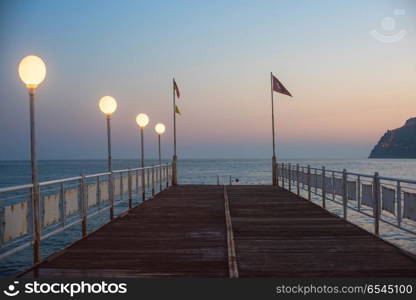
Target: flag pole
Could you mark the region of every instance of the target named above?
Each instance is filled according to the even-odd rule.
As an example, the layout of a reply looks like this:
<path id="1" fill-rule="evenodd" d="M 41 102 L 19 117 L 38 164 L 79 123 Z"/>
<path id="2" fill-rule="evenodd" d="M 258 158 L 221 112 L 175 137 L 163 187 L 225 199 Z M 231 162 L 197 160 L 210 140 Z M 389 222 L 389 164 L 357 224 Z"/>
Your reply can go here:
<path id="1" fill-rule="evenodd" d="M 273 75 L 271 71 L 270 75 L 271 85 L 271 100 L 272 120 L 272 139 L 273 147 L 272 166 L 272 182 L 273 186 L 274 186 L 278 185 L 278 181 L 276 171 L 276 164 L 275 145 L 275 128 L 274 113 L 274 109 L 273 90 Z"/>
<path id="2" fill-rule="evenodd" d="M 175 83 L 174 78 L 172 83 L 173 85 L 173 113 L 174 141 L 174 152 L 172 162 L 172 185 L 177 185 L 177 162 L 176 143 L 176 102 L 175 87 Z"/>

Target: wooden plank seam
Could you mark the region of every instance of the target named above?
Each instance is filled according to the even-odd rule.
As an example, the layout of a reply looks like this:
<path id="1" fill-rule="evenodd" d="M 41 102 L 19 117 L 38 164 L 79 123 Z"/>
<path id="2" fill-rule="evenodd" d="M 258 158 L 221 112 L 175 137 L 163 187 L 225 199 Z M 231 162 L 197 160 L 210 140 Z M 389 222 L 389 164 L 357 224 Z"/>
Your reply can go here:
<path id="1" fill-rule="evenodd" d="M 226 221 L 227 239 L 228 260 L 229 276 L 231 278 L 238 278 L 239 276 L 237 260 L 234 238 L 231 219 L 230 212 L 228 196 L 226 187 L 224 184 L 224 204 Z"/>

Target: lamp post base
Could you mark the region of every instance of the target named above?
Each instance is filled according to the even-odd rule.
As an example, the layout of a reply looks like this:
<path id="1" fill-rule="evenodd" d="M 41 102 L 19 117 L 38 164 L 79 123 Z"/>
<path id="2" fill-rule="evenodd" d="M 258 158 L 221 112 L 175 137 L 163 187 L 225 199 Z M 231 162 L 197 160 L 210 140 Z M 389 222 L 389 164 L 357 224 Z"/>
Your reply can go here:
<path id="1" fill-rule="evenodd" d="M 173 156 L 172 165 L 172 185 L 177 185 L 177 156 L 175 155 Z"/>

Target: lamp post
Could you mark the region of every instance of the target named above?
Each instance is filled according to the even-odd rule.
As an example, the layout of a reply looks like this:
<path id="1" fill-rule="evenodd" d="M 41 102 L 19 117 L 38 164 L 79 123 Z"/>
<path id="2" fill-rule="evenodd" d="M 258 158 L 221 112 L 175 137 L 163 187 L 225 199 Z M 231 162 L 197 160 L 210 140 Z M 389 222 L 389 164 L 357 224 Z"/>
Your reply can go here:
<path id="1" fill-rule="evenodd" d="M 159 175 L 160 191 L 162 191 L 162 169 L 161 150 L 161 136 L 165 131 L 165 125 L 161 123 L 159 123 L 155 125 L 155 130 L 158 136 L 158 141 L 159 159 Z"/>
<path id="2" fill-rule="evenodd" d="M 35 121 L 35 107 L 34 98 L 36 89 L 38 86 L 44 79 L 46 75 L 46 66 L 40 57 L 32 55 L 30 55 L 23 58 L 20 62 L 18 70 L 19 75 L 22 81 L 25 83 L 29 93 L 30 111 L 30 126 L 31 148 L 31 156 L 32 186 L 33 222 L 33 260 L 34 264 L 40 262 L 40 242 L 41 230 L 40 225 L 39 196 L 38 174 L 37 165 L 36 144 Z"/>
<path id="3" fill-rule="evenodd" d="M 107 123 L 107 137 L 108 159 L 108 172 L 110 172 L 109 179 L 109 198 L 111 204 L 110 211 L 110 219 L 114 219 L 114 194 L 113 189 L 112 170 L 112 166 L 111 143 L 111 118 L 112 114 L 116 111 L 117 107 L 117 102 L 113 97 L 109 96 L 105 96 L 100 99 L 99 103 L 99 107 L 101 111 L 105 114 Z"/>
<path id="4" fill-rule="evenodd" d="M 142 178 L 142 198 L 144 202 L 145 200 L 145 180 L 144 161 L 144 128 L 148 125 L 149 121 L 149 117 L 145 114 L 143 113 L 139 113 L 136 118 L 136 122 L 140 129 L 141 137 L 141 158 Z"/>

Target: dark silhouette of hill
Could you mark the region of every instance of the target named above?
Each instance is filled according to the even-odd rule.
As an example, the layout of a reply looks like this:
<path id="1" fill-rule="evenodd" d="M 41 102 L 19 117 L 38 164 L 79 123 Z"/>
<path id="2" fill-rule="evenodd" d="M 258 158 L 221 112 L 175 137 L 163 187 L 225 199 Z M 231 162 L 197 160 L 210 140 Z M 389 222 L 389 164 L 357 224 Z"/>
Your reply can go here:
<path id="1" fill-rule="evenodd" d="M 406 123 L 401 127 L 393 130 L 389 130 L 383 135 L 379 141 L 375 146 L 371 152 L 369 158 L 416 158 L 416 118 L 411 118 L 406 121 Z"/>

